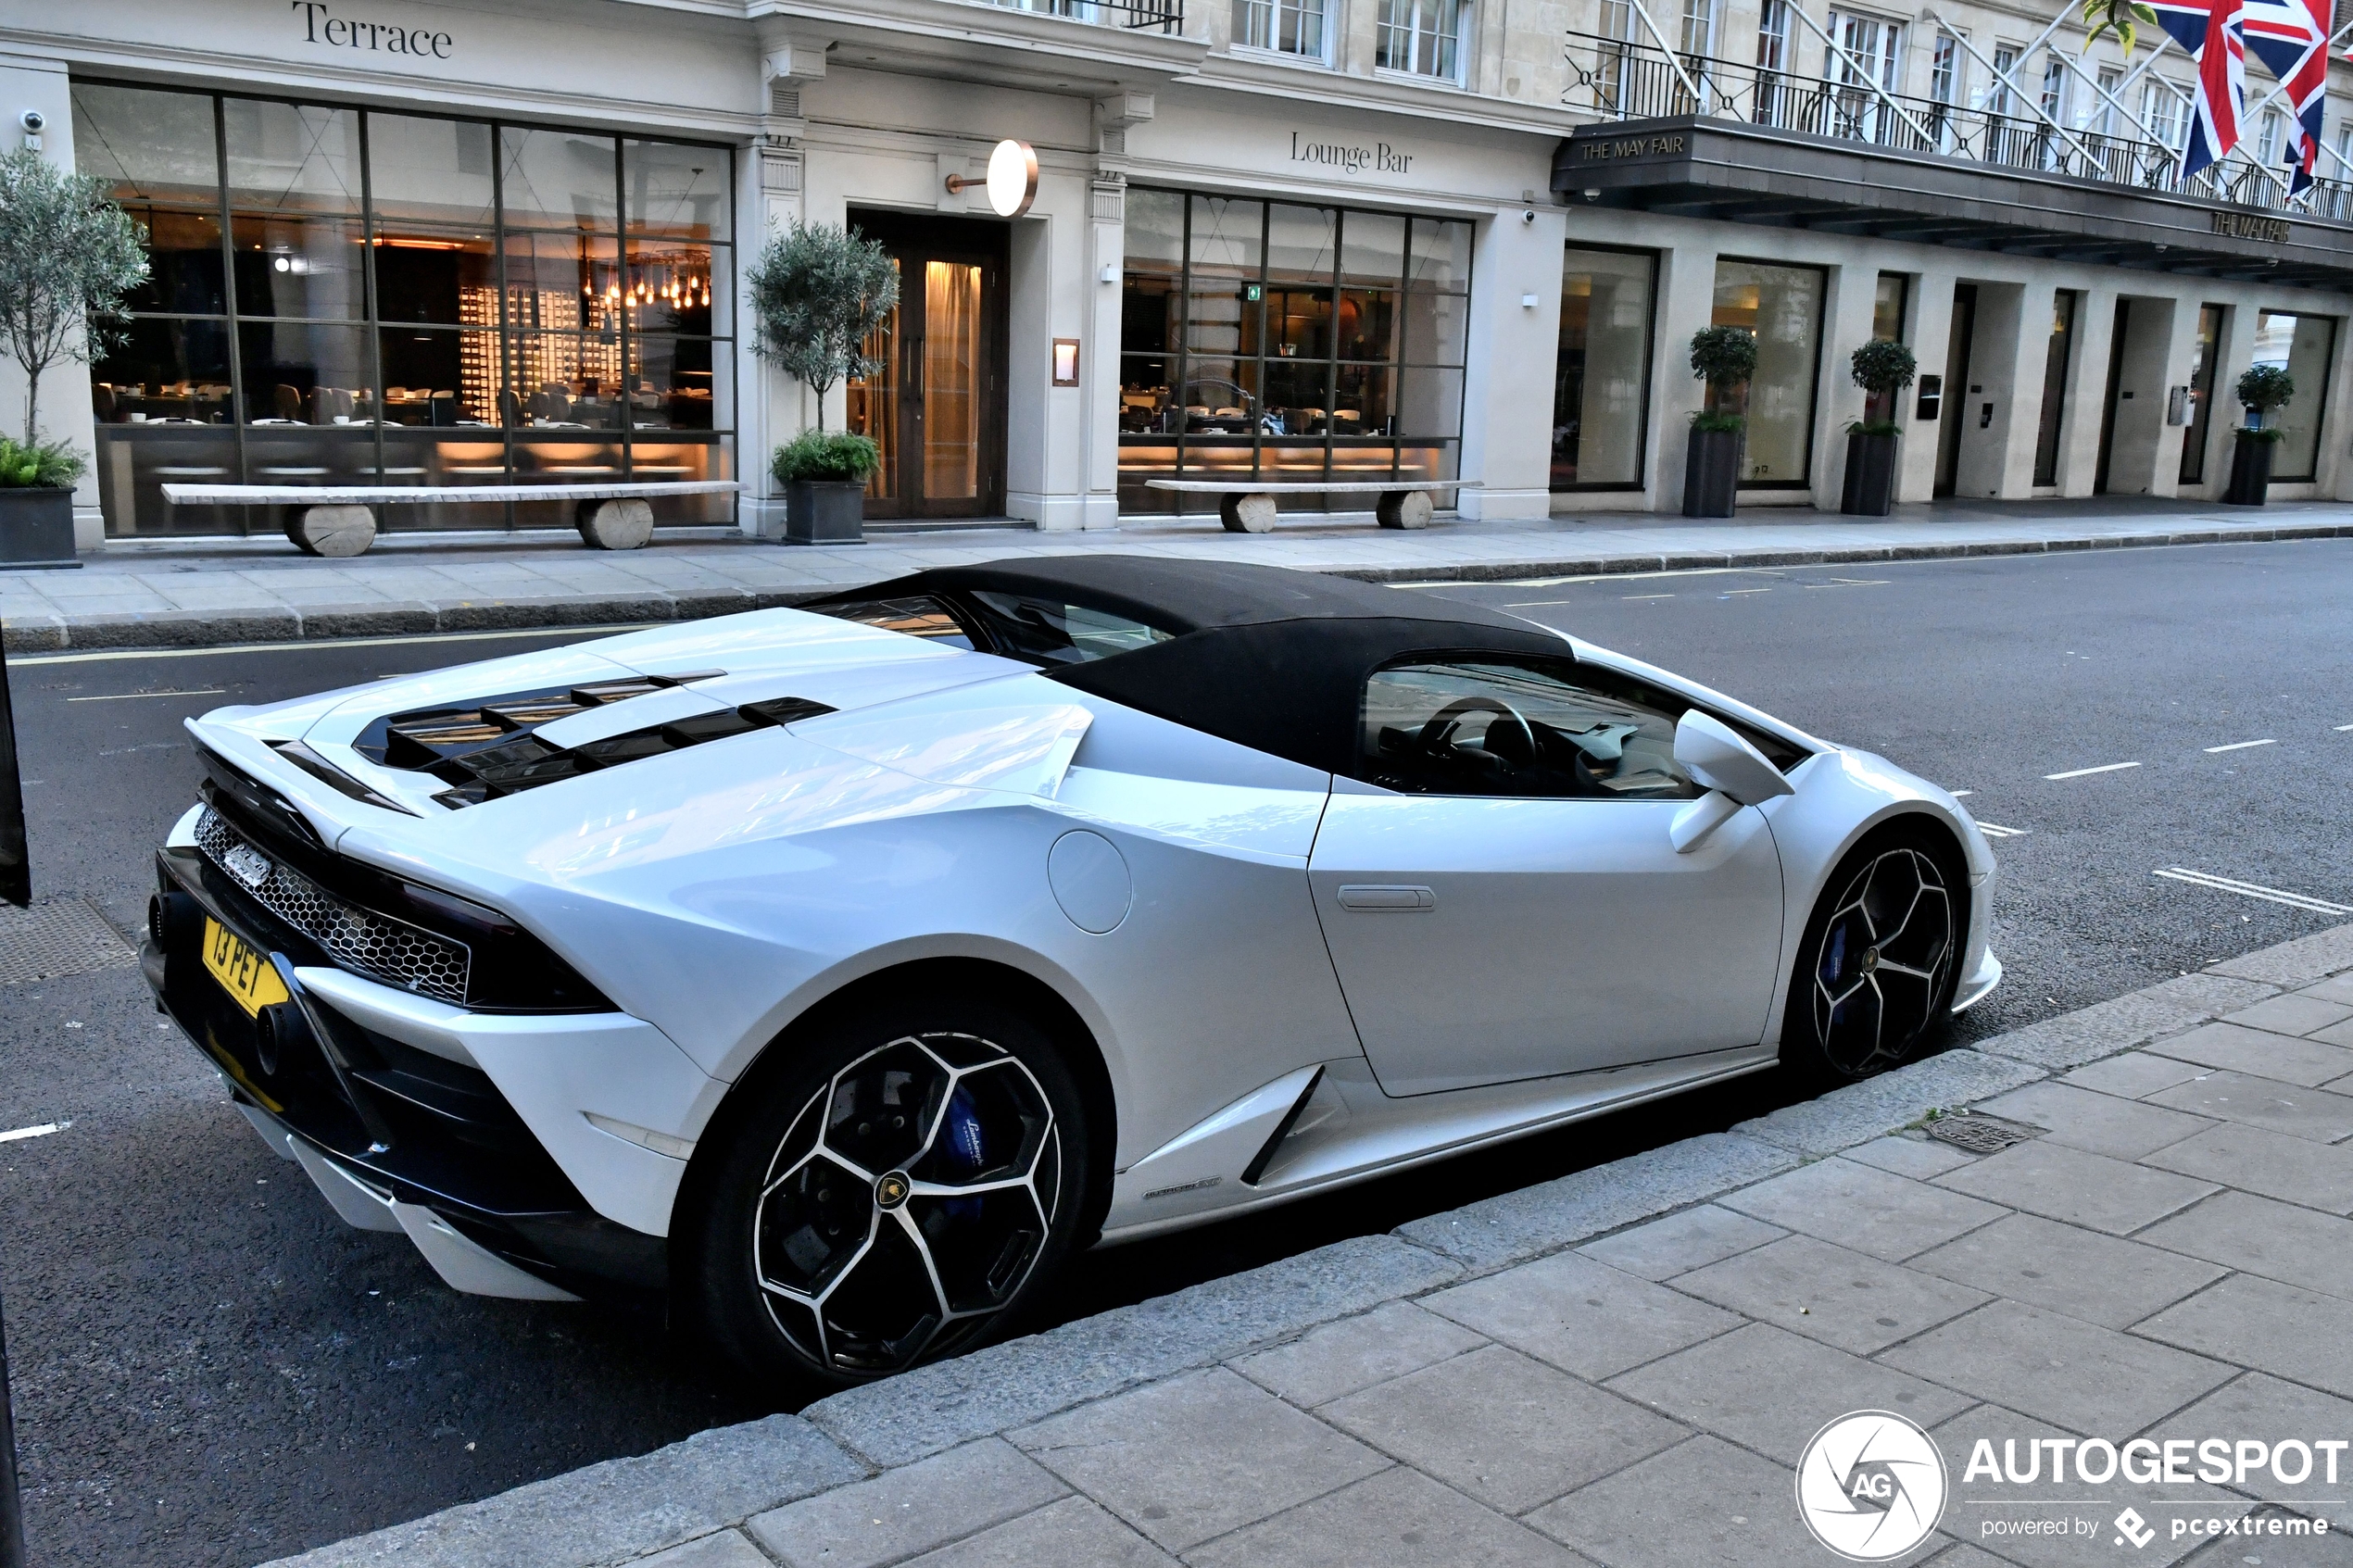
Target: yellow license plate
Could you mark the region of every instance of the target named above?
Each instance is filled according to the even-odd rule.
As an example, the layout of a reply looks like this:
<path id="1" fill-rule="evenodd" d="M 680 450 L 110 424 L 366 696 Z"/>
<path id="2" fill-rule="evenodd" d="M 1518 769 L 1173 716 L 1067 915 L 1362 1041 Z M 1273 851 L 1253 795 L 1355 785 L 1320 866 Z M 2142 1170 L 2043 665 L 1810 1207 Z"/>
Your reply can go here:
<path id="1" fill-rule="evenodd" d="M 290 1000 L 289 994 L 267 958 L 219 922 L 209 918 L 205 921 L 203 959 L 207 969 L 250 1017 L 263 1007 Z"/>

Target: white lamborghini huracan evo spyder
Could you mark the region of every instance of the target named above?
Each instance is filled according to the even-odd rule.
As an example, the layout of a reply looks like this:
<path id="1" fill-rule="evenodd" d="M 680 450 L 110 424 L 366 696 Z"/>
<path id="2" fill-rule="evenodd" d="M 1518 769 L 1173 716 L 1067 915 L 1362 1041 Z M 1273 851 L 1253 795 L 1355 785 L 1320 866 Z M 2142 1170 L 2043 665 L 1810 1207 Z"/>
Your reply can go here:
<path id="1" fill-rule="evenodd" d="M 2000 978 L 1986 939 L 1993 862 L 1984 836 L 1946 791 L 1662 671 L 1469 604 L 1269 567 L 1094 556 L 935 570 L 818 603 L 648 630 L 194 720 L 203 796 L 169 834 L 142 963 L 160 1002 L 224 1075 L 237 1108 L 355 1225 L 404 1233 L 453 1287 L 522 1298 L 657 1294 L 756 1375 L 850 1383 L 971 1347 L 1038 1295 L 1071 1250 L 1201 1223 L 1783 1062 L 1833 1083 L 1906 1060 Z"/>

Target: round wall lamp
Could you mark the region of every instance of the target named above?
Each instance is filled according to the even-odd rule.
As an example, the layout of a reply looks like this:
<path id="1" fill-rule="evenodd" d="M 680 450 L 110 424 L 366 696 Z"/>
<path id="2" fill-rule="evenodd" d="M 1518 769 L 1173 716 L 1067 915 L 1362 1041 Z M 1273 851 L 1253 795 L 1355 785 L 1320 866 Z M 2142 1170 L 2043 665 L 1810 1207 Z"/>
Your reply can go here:
<path id="1" fill-rule="evenodd" d="M 990 154 L 985 181 L 974 181 L 958 174 L 946 177 L 946 191 L 954 195 L 973 186 L 985 184 L 990 209 L 1000 218 L 1016 219 L 1029 210 L 1038 194 L 1038 164 L 1035 150 L 1027 144 L 1009 138 L 997 144 Z"/>

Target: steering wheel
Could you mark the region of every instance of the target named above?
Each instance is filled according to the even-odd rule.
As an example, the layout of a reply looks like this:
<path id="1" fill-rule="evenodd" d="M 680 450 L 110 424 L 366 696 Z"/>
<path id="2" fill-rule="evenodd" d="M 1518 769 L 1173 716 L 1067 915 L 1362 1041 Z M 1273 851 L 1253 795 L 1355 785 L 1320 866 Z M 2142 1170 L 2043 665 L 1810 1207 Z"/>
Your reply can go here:
<path id="1" fill-rule="evenodd" d="M 1482 711 L 1513 725 L 1518 743 L 1516 757 L 1508 757 L 1493 746 L 1492 724 L 1483 752 L 1497 762 L 1516 767 L 1533 764 L 1538 755 L 1538 744 L 1528 720 L 1503 698 L 1485 696 L 1468 696 L 1448 702 L 1425 723 L 1416 741 L 1420 748 L 1434 756 L 1461 755 L 1460 749 L 1451 746 L 1451 735 L 1466 715 Z"/>

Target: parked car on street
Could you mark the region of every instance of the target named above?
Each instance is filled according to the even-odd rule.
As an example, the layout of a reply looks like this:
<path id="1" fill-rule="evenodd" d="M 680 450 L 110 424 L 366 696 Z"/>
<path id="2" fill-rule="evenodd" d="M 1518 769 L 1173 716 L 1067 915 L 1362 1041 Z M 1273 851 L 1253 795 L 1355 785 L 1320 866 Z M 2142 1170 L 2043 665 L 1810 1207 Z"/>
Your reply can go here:
<path id="1" fill-rule="evenodd" d="M 1663 671 L 1502 613 L 1421 594 L 1261 566 L 1094 555 L 936 570 L 815 603 L 624 634 L 193 720 L 202 794 L 162 847 L 144 968 L 162 1004 L 221 1073 L 242 1114 L 354 1224 L 404 1233 L 455 1288 L 526 1298 L 658 1294 L 755 1375 L 850 1383 L 964 1348 L 1018 1318 L 1076 1248 L 1141 1240 L 1780 1064 L 1833 1085 L 1912 1059 L 2002 973 L 1986 943 L 1994 859 L 1969 816 L 1946 791 Z"/>

